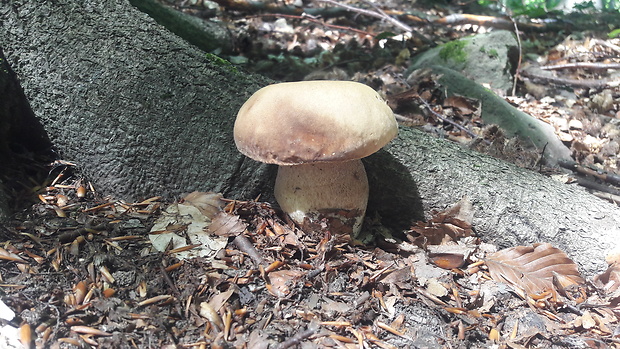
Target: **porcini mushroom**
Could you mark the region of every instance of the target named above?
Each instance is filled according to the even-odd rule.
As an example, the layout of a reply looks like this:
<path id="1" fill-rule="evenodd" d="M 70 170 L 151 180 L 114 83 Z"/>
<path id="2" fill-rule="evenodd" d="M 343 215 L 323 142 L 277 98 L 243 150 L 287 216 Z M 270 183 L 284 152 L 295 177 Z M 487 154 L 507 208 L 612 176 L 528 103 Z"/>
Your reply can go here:
<path id="1" fill-rule="evenodd" d="M 396 136 L 398 129 L 396 121 L 391 110 L 375 90 L 361 83 L 342 81 L 304 81 L 270 85 L 259 90 L 246 101 L 238 112 L 234 127 L 234 137 L 236 145 L 240 152 L 257 161 L 279 165 L 274 191 L 275 197 L 282 210 L 304 228 L 326 223 L 332 233 L 350 233 L 356 237 L 361 228 L 368 200 L 368 182 L 364 166 L 360 159 L 376 152 Z"/>

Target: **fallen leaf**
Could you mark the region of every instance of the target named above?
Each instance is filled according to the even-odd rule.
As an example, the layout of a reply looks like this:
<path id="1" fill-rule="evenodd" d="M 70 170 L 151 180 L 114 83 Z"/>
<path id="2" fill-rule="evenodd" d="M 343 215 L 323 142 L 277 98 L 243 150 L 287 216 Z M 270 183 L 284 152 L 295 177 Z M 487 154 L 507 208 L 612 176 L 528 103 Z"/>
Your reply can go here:
<path id="1" fill-rule="evenodd" d="M 234 287 L 229 287 L 227 291 L 221 292 L 215 295 L 209 300 L 209 304 L 215 311 L 219 311 L 221 309 L 234 293 Z"/>
<path id="2" fill-rule="evenodd" d="M 429 253 L 428 257 L 432 263 L 441 268 L 449 270 L 460 268 L 465 263 L 464 255 L 459 253 Z"/>
<path id="3" fill-rule="evenodd" d="M 177 251 L 173 254 L 180 259 L 196 257 L 200 256 L 205 257 L 213 257 L 217 252 L 225 247 L 228 241 L 227 237 L 220 237 L 209 234 L 204 230 L 210 225 L 211 220 L 207 217 L 195 206 L 184 204 L 173 204 L 168 207 L 156 221 L 151 229 L 149 236 L 154 248 L 161 252 L 170 251 Z"/>
<path id="4" fill-rule="evenodd" d="M 448 295 L 448 289 L 440 283 L 437 279 L 433 278 L 431 278 L 427 280 L 426 285 L 426 290 L 431 294 L 434 296 L 439 297 L 443 297 L 447 295 Z"/>
<path id="5" fill-rule="evenodd" d="M 546 243 L 537 243 L 531 246 L 518 246 L 499 251 L 488 256 L 485 260 L 492 278 L 496 281 L 507 283 L 521 295 L 535 298 L 547 292 L 551 292 L 555 300 L 558 290 L 553 282 L 554 277 L 561 276 L 564 281 L 569 280 L 574 286 L 584 281 L 578 272 L 576 264 L 562 251 Z"/>
<path id="6" fill-rule="evenodd" d="M 247 226 L 246 224 L 242 222 L 239 216 L 227 213 L 227 212 L 222 211 L 216 214 L 208 228 L 208 232 L 214 234 L 218 236 L 224 236 L 228 237 L 232 236 L 236 236 L 244 232 Z"/>
<path id="7" fill-rule="evenodd" d="M 620 288 L 620 266 L 616 264 L 613 264 L 604 272 L 593 277 L 593 283 L 602 289 L 607 293 L 611 294 Z"/>
<path id="8" fill-rule="evenodd" d="M 218 193 L 210 192 L 200 192 L 196 191 L 189 194 L 182 199 L 182 203 L 193 206 L 199 209 L 201 213 L 210 219 L 213 219 L 214 217 L 225 205 L 222 194 Z"/>
<path id="9" fill-rule="evenodd" d="M 470 236 L 472 232 L 473 212 L 473 208 L 471 202 L 465 197 L 444 211 L 437 213 L 427 222 L 418 222 L 411 228 L 411 232 L 419 236 L 409 237 L 409 240 L 420 247 L 424 248 L 429 245 L 436 245 L 445 243 L 449 241 L 456 241 L 462 237 Z"/>
<path id="10" fill-rule="evenodd" d="M 478 109 L 466 98 L 462 96 L 450 96 L 444 100 L 443 107 L 450 107 L 458 109 L 461 114 L 466 115 L 471 114 Z"/>
<path id="11" fill-rule="evenodd" d="M 269 273 L 269 279 L 270 283 L 267 287 L 270 293 L 280 298 L 286 297 L 290 292 L 290 287 L 295 284 L 300 277 L 305 274 L 305 272 L 292 270 L 280 270 Z"/>

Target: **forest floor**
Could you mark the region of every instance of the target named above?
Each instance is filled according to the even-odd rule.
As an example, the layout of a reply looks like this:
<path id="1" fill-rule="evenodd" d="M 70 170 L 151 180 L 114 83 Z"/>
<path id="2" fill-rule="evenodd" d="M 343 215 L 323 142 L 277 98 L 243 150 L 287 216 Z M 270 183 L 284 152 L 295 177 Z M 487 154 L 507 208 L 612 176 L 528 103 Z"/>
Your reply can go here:
<path id="1" fill-rule="evenodd" d="M 362 245 L 347 236 L 336 236 L 321 230 L 303 232 L 270 203 L 232 201 L 209 193 L 192 193 L 176 204 L 155 197 L 135 204 L 101 196 L 75 166 L 66 162 L 55 162 L 45 183 L 33 189 L 38 202 L 1 227 L 0 265 L 3 327 L 1 347 L 15 347 L 14 336 L 34 348 L 98 347 L 117 348 L 620 348 L 620 256 L 609 256 L 610 269 L 592 279 L 582 280 L 564 253 L 546 244 L 501 251 L 477 239 L 466 200 L 443 212 L 429 212 L 427 222 L 419 222 L 403 233 L 404 241 L 391 237 L 378 223 L 367 219 L 364 227 L 378 236 L 372 244 Z M 445 26 L 438 19 L 468 10 L 460 7 L 421 6 L 416 13 L 393 15 L 402 24 L 413 26 L 417 34 L 396 39 L 402 29 L 398 24 L 357 13 L 327 18 L 235 10 L 212 10 L 200 3 L 176 2 L 188 12 L 217 17 L 229 23 L 239 42 L 235 55 L 225 57 L 247 69 L 281 80 L 332 78 L 365 82 L 388 98 L 414 90 L 431 108 L 398 110 L 410 126 L 421 127 L 466 146 L 489 143 L 476 149 L 538 171 L 538 153 L 516 159 L 522 148 L 479 119 L 475 101 L 448 99 L 431 81 L 407 82 L 409 58 L 436 44 L 492 28 L 479 22 Z M 522 31 L 523 64 L 553 65 L 558 78 L 554 82 L 518 80 L 515 96 L 506 97 L 513 105 L 554 126 L 558 136 L 572 151 L 576 164 L 574 173 L 553 171 L 559 180 L 587 184 L 601 199 L 618 203 L 619 190 L 614 179 L 620 167 L 620 109 L 618 84 L 584 86 L 581 81 L 619 81 L 620 40 L 605 38 L 606 31 Z M 382 10 L 396 11 L 404 5 L 390 0 Z M 366 3 L 351 3 L 381 15 L 380 11 Z"/>

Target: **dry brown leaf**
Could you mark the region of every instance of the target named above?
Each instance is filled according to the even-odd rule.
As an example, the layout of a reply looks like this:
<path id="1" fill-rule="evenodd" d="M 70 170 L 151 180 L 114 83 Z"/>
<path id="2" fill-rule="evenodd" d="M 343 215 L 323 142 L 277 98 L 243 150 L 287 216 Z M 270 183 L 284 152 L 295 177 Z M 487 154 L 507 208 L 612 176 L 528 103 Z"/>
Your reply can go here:
<path id="1" fill-rule="evenodd" d="M 477 109 L 470 100 L 462 96 L 450 96 L 444 100 L 443 107 L 450 107 L 455 108 L 459 110 L 461 114 L 466 115 L 474 113 Z"/>
<path id="2" fill-rule="evenodd" d="M 21 263 L 29 263 L 23 259 L 19 256 L 11 252 L 10 252 L 3 248 L 0 248 L 0 259 L 16 262 Z"/>
<path id="3" fill-rule="evenodd" d="M 411 242 L 423 248 L 429 245 L 437 245 L 451 241 L 455 241 L 462 237 L 470 236 L 472 232 L 473 210 L 471 202 L 465 197 L 446 210 L 435 214 L 432 219 L 427 222 L 417 222 L 415 226 L 410 230 L 420 236 L 410 238 Z"/>
<path id="4" fill-rule="evenodd" d="M 620 288 L 620 265 L 613 264 L 604 272 L 595 276 L 594 276 L 593 280 L 596 285 L 604 290 L 606 293 L 611 294 Z"/>
<path id="5" fill-rule="evenodd" d="M 218 236 L 236 236 L 244 232 L 247 226 L 245 223 L 243 223 L 238 215 L 234 215 L 223 211 L 221 211 L 213 217 L 212 222 L 207 229 L 209 233 L 214 234 Z"/>
<path id="6" fill-rule="evenodd" d="M 197 208 L 202 214 L 206 216 L 210 219 L 213 219 L 215 216 L 225 205 L 222 194 L 218 193 L 208 192 L 198 192 L 196 191 L 189 194 L 183 198 L 182 202 L 188 205 L 191 205 Z"/>
<path id="7" fill-rule="evenodd" d="M 513 287 L 519 294 L 535 298 L 547 292 L 551 292 L 556 297 L 558 290 L 552 280 L 563 279 L 562 286 L 567 287 L 571 283 L 575 285 L 584 282 L 578 271 L 576 264 L 562 251 L 546 243 L 537 243 L 531 246 L 518 246 L 499 251 L 488 256 L 485 261 L 492 278 L 496 281 L 507 283 Z"/>
<path id="8" fill-rule="evenodd" d="M 284 245 L 288 245 L 293 246 L 300 248 L 304 248 L 304 244 L 299 241 L 299 239 L 295 233 L 295 231 L 287 226 L 285 226 L 276 221 L 270 218 L 268 221 L 274 232 L 278 236 L 280 240 Z"/>
<path id="9" fill-rule="evenodd" d="M 296 283 L 298 279 L 306 273 L 302 271 L 290 270 L 280 270 L 269 273 L 269 280 L 270 282 L 267 288 L 270 293 L 280 298 L 286 297 L 291 291 L 290 287 Z"/>
<path id="10" fill-rule="evenodd" d="M 209 300 L 209 304 L 215 311 L 219 311 L 225 304 L 228 301 L 235 291 L 233 287 L 229 287 L 228 291 L 221 292 L 215 295 Z"/>
<path id="11" fill-rule="evenodd" d="M 457 253 L 429 253 L 428 257 L 431 262 L 437 266 L 444 269 L 450 270 L 459 268 L 464 265 L 465 259 L 463 254 Z"/>

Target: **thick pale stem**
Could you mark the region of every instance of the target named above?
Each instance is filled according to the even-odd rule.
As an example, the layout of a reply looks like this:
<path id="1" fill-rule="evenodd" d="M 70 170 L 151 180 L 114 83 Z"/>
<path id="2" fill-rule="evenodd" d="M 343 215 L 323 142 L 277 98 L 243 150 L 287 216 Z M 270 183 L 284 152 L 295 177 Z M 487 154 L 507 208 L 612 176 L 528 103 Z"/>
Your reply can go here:
<path id="1" fill-rule="evenodd" d="M 292 219 L 302 226 L 316 226 L 326 223 L 332 233 L 349 232 L 355 237 L 359 234 L 365 213 L 368 199 L 368 182 L 364 166 L 360 160 L 354 160 L 343 162 L 331 162 L 306 164 L 291 166 L 280 166 L 275 185 L 275 196 L 281 208 L 290 215 Z"/>

